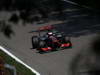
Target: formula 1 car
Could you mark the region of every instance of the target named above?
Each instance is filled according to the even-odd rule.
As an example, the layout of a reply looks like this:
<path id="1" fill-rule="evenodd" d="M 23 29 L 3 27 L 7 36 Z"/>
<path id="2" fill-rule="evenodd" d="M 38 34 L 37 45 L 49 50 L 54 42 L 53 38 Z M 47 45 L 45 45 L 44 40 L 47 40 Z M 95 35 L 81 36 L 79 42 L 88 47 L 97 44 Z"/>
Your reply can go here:
<path id="1" fill-rule="evenodd" d="M 40 34 L 36 36 L 32 36 L 32 45 L 33 49 L 36 49 L 40 52 L 38 53 L 43 53 L 53 51 L 62 50 L 63 49 L 72 47 L 72 44 L 69 37 L 65 37 L 67 36 L 62 32 L 57 31 L 53 25 L 48 25 L 50 26 L 45 26 L 41 27 L 36 31 L 34 31 L 39 33 Z M 46 32 L 44 34 L 40 32 Z M 32 32 L 34 32 L 33 30 Z"/>

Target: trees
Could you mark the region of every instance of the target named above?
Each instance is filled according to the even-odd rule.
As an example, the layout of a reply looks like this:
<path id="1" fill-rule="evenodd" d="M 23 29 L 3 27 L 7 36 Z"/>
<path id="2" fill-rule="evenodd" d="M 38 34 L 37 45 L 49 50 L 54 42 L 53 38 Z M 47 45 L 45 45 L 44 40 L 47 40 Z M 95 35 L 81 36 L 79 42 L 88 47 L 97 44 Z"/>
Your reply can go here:
<path id="1" fill-rule="evenodd" d="M 29 11 L 34 9 L 39 11 L 40 13 L 44 13 L 45 12 L 49 10 L 48 8 L 49 8 L 55 11 L 55 10 L 60 12 L 61 11 L 62 11 L 64 7 L 63 6 L 63 1 L 61 0 L 41 0 L 43 1 L 37 0 L 6 0 L 8 1 L 4 0 L 0 0 L 0 4 L 1 8 L 3 8 L 7 10 L 10 10 L 12 8 L 14 10 L 21 10 L 19 11 L 24 10 L 29 10 Z M 45 13 L 45 14 L 46 14 L 47 13 Z"/>
<path id="2" fill-rule="evenodd" d="M 60 13 L 58 15 L 62 16 L 60 15 L 62 14 L 64 9 L 65 9 L 64 5 L 64 1 L 60 0 L 0 0 L 0 11 L 5 10 L 5 12 L 8 11 L 10 12 L 11 11 L 15 12 L 15 13 L 10 14 L 12 15 L 7 22 L 7 23 L 4 21 L 2 23 L 2 20 L 0 20 L 0 31 L 4 33 L 7 37 L 10 37 L 10 34 L 8 33 L 13 33 L 13 32 L 10 25 L 8 24 L 6 24 L 10 22 L 17 23 L 20 19 L 24 22 L 22 23 L 28 23 L 26 22 L 31 23 L 33 23 L 35 20 L 35 22 L 39 22 L 40 20 L 44 21 L 48 19 L 47 18 L 50 16 L 48 15 L 52 13 L 50 12 L 56 12 Z M 19 14 L 18 16 L 17 12 L 16 14 L 16 9 Z"/>

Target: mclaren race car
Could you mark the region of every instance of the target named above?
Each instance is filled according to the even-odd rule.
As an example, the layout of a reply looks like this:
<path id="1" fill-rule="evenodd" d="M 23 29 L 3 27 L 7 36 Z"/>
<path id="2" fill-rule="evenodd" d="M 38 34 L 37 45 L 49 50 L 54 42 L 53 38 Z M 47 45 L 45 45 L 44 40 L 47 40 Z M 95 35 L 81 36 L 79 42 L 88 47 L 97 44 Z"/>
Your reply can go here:
<path id="1" fill-rule="evenodd" d="M 71 48 L 72 46 L 72 44 L 69 37 L 66 37 L 66 36 L 63 32 L 57 31 L 55 27 L 52 25 L 48 25 L 50 26 L 46 26 L 40 27 L 38 30 L 34 31 L 30 31 L 33 32 L 38 32 L 38 35 L 36 36 L 32 36 L 32 48 L 37 50 L 40 52 L 38 53 L 43 53 L 48 52 L 60 50 L 67 48 Z M 46 32 L 44 34 L 41 32 Z"/>

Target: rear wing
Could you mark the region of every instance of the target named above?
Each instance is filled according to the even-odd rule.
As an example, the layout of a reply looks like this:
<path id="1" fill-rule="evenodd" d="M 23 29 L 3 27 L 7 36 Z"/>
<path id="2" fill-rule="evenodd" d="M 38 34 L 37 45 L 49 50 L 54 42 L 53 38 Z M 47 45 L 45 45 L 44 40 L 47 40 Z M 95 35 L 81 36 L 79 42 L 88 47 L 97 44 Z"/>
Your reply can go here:
<path id="1" fill-rule="evenodd" d="M 51 30 L 55 28 L 53 25 L 47 25 L 49 26 L 44 26 L 39 28 L 38 30 L 41 31 Z"/>
<path id="2" fill-rule="evenodd" d="M 46 26 L 40 27 L 36 30 L 28 32 L 30 33 L 37 32 L 46 31 L 53 30 L 55 27 L 53 25 L 50 25 Z"/>

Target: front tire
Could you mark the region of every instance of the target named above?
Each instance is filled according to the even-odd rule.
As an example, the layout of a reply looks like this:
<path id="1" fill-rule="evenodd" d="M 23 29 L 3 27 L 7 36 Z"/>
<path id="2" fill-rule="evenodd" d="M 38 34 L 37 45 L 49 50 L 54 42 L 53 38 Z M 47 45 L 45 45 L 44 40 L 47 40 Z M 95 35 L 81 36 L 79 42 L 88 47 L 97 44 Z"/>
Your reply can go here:
<path id="1" fill-rule="evenodd" d="M 45 41 L 40 41 L 39 44 L 39 48 L 43 48 L 47 46 L 46 45 Z"/>
<path id="2" fill-rule="evenodd" d="M 42 48 L 48 47 L 47 46 L 45 42 L 46 41 L 39 41 L 38 48 L 37 49 L 41 55 L 42 54 L 46 52 L 41 49 Z"/>

